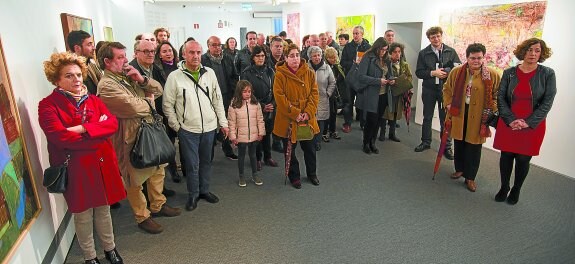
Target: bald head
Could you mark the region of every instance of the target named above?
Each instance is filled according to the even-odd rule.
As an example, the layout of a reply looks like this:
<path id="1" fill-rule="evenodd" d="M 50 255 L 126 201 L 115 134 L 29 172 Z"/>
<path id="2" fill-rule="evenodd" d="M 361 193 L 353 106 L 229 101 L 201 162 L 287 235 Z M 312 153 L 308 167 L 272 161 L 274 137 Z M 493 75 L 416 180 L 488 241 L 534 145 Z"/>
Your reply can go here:
<path id="1" fill-rule="evenodd" d="M 201 46 L 198 42 L 194 41 L 189 41 L 184 44 L 184 52 L 183 56 L 185 60 L 186 66 L 188 68 L 191 70 L 198 70 L 201 64 L 202 47 Z"/>
<path id="2" fill-rule="evenodd" d="M 141 36 L 141 40 L 145 40 L 150 41 L 155 45 L 153 46 L 157 46 L 157 41 L 155 35 L 151 33 L 147 32 L 146 33 L 142 33 Z"/>
<path id="3" fill-rule="evenodd" d="M 211 55 L 215 57 L 218 57 L 222 55 L 222 46 L 221 41 L 218 37 L 214 36 L 210 36 L 207 41 L 208 51 L 210 54 Z"/>

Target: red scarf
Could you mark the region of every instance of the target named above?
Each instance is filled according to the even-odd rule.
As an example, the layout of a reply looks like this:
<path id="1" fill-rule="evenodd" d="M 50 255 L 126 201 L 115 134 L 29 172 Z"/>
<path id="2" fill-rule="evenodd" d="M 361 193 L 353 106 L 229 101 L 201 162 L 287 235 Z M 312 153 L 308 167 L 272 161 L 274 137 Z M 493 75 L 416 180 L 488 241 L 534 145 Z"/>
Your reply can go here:
<path id="1" fill-rule="evenodd" d="M 482 115 L 480 131 L 480 136 L 486 138 L 491 136 L 491 132 L 487 124 L 486 124 L 489 118 L 493 113 L 493 99 L 492 95 L 493 91 L 493 82 L 491 79 L 490 72 L 484 64 L 481 67 L 481 75 L 485 88 L 485 93 L 484 108 L 482 112 Z M 466 62 L 459 71 L 455 81 L 454 92 L 452 101 L 451 106 L 449 111 L 452 116 L 457 116 L 460 114 L 463 95 L 466 85 L 466 77 L 468 65 Z"/>

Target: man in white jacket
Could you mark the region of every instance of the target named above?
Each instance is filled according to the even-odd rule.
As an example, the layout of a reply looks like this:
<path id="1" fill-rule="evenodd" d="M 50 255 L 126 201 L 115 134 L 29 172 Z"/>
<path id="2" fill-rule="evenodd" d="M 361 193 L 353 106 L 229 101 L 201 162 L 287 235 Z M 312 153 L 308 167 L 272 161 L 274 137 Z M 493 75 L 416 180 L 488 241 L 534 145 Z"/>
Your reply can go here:
<path id="1" fill-rule="evenodd" d="M 163 102 L 164 112 L 168 120 L 168 125 L 178 133 L 179 142 L 183 145 L 187 182 L 187 188 L 189 196 L 185 209 L 189 211 L 196 209 L 199 198 L 216 204 L 219 200 L 217 196 L 210 192 L 209 187 L 211 172 L 211 152 L 216 130 L 219 126 L 226 138 L 229 131 L 221 93 L 216 76 L 213 70 L 201 65 L 202 46 L 197 42 L 189 41 L 184 44 L 183 56 L 185 60 L 180 63 L 178 70 L 174 71 L 169 75 L 164 89 Z"/>

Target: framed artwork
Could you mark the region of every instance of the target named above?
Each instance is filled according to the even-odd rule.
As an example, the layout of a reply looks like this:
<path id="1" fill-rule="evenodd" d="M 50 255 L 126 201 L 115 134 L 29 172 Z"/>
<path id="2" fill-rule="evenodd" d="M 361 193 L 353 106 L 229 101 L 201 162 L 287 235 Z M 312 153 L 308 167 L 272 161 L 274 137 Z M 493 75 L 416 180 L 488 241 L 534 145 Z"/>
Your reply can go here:
<path id="1" fill-rule="evenodd" d="M 85 18 L 65 13 L 60 14 L 62 24 L 63 32 L 64 39 L 66 44 L 66 50 L 69 50 L 67 39 L 68 34 L 72 31 L 77 30 L 82 30 L 88 32 L 92 36 L 94 36 L 93 29 L 92 20 L 88 18 Z"/>
<path id="2" fill-rule="evenodd" d="M 287 36 L 299 47 L 301 47 L 300 28 L 300 14 L 298 13 L 294 13 L 290 14 L 287 14 Z"/>
<path id="3" fill-rule="evenodd" d="M 372 45 L 374 41 L 375 31 L 375 26 L 374 15 L 361 15 L 359 16 L 354 16 L 336 17 L 336 32 L 335 36 L 337 36 L 344 33 L 349 34 L 350 38 L 350 42 L 353 35 L 353 28 L 358 25 L 364 27 L 364 34 L 363 38 L 367 39 Z"/>
<path id="4" fill-rule="evenodd" d="M 30 164 L 16 103 L 13 94 L 0 38 L 0 118 L 2 122 L 0 129 L 0 240 L 0 262 L 5 263 L 9 260 L 11 255 L 38 215 L 41 208 Z"/>
<path id="5" fill-rule="evenodd" d="M 110 27 L 106 27 L 106 25 L 103 29 L 104 35 L 104 40 L 107 41 L 113 42 L 114 41 L 114 37 L 112 28 Z"/>
<path id="6" fill-rule="evenodd" d="M 456 50 L 462 62 L 466 61 L 465 51 L 468 45 L 474 43 L 482 43 L 486 48 L 485 63 L 501 71 L 517 64 L 518 60 L 514 57 L 513 52 L 517 45 L 528 38 L 536 37 L 541 38 L 542 34 L 547 1 L 542 1 L 536 2 L 514 3 L 498 5 L 466 7 L 449 10 L 441 10 L 439 22 L 444 32 L 442 41 Z"/>

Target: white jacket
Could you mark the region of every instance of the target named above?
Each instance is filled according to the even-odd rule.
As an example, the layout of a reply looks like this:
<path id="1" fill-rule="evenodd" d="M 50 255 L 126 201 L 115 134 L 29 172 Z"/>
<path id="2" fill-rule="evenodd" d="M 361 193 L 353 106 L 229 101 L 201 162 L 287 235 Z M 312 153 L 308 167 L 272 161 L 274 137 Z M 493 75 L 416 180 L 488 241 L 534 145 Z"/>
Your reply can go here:
<path id="1" fill-rule="evenodd" d="M 164 88 L 163 101 L 163 109 L 168 121 L 168 125 L 177 132 L 180 128 L 193 133 L 205 133 L 217 129 L 219 124 L 220 127 L 228 127 L 228 123 L 226 117 L 221 93 L 216 76 L 213 70 L 207 67 L 200 66 L 200 75 L 198 83 L 202 88 L 197 87 L 187 74 L 183 72 L 185 62 L 181 62 L 178 69 L 169 74 Z M 207 92 L 208 96 L 201 90 L 202 89 Z"/>

